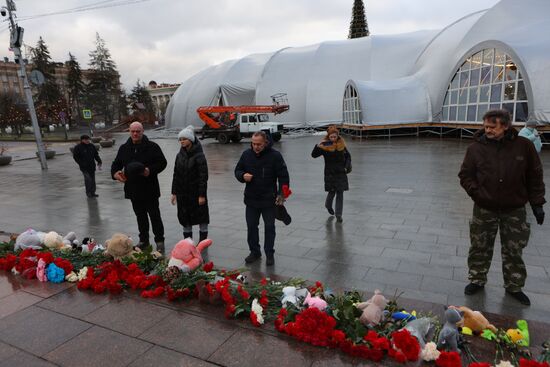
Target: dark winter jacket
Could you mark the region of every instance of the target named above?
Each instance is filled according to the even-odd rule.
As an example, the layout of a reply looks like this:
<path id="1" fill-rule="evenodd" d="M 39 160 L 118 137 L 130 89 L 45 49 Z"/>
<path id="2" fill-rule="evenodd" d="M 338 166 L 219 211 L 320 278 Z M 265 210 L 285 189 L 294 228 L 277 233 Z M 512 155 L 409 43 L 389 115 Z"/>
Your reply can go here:
<path id="1" fill-rule="evenodd" d="M 94 172 L 96 169 L 96 160 L 98 164 L 102 164 L 102 160 L 100 158 L 97 150 L 94 144 L 90 144 L 80 143 L 75 146 L 73 152 L 73 156 L 74 160 L 78 163 L 80 170 L 84 172 Z"/>
<path id="2" fill-rule="evenodd" d="M 196 139 L 189 151 L 182 147 L 176 157 L 173 176 L 172 187 L 172 194 L 177 196 L 178 220 L 183 226 L 196 225 L 196 224 L 209 223 L 209 217 L 208 204 L 198 205 L 198 198 L 201 196 L 207 198 L 207 190 L 208 172 L 207 161 L 200 142 Z"/>
<path id="3" fill-rule="evenodd" d="M 459 175 L 461 185 L 478 206 L 490 210 L 502 210 L 507 211 L 522 207 L 529 201 L 534 207 L 544 205 L 545 186 L 543 182 L 543 171 L 540 159 L 532 143 L 528 139 L 518 136 L 517 130 L 510 128 L 504 138 L 499 141 L 487 138 L 483 130 L 477 131 L 474 135 L 474 141 L 468 148 Z"/>
<path id="4" fill-rule="evenodd" d="M 156 198 L 160 197 L 160 189 L 157 175 L 166 168 L 167 162 L 160 147 L 155 143 L 151 141 L 144 135 L 140 144 L 134 144 L 130 137 L 119 149 L 117 155 L 111 166 L 111 175 L 113 179 L 116 172 L 125 168 L 128 163 L 136 161 L 142 163 L 149 169 L 150 173 L 148 177 L 140 175 L 127 180 L 124 185 L 125 198 L 130 199 L 141 199 Z"/>
<path id="5" fill-rule="evenodd" d="M 326 151 L 315 145 L 311 155 L 314 159 L 322 155 L 325 161 L 324 174 L 325 191 L 345 191 L 349 190 L 347 174 L 351 169 L 351 155 L 345 147 L 342 151 L 335 150 L 333 151 Z"/>
<path id="6" fill-rule="evenodd" d="M 235 168 L 235 176 L 238 181 L 245 183 L 244 174 L 249 173 L 253 175 L 251 182 L 246 183 L 244 195 L 244 202 L 246 205 L 258 208 L 274 206 L 277 194 L 282 192 L 282 185 L 289 185 L 289 174 L 284 160 L 280 152 L 268 146 L 257 155 L 251 148 L 243 152 Z M 279 185 L 277 189 L 277 181 Z"/>

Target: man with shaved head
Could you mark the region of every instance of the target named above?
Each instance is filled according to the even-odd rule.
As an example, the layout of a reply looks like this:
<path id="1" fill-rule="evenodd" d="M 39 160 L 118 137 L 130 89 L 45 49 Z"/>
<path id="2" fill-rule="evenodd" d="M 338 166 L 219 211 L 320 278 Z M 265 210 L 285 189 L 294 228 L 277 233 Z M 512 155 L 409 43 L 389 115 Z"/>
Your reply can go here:
<path id="1" fill-rule="evenodd" d="M 159 207 L 160 188 L 157 175 L 166 168 L 167 162 L 161 148 L 145 136 L 143 125 L 136 121 L 129 126 L 130 137 L 119 149 L 116 157 L 111 166 L 111 172 L 112 178 L 124 184 L 125 198 L 130 199 L 138 222 L 139 238 L 139 248 L 145 248 L 149 246 L 149 218 L 151 223 L 157 248 L 160 252 L 164 253 L 164 229 Z"/>

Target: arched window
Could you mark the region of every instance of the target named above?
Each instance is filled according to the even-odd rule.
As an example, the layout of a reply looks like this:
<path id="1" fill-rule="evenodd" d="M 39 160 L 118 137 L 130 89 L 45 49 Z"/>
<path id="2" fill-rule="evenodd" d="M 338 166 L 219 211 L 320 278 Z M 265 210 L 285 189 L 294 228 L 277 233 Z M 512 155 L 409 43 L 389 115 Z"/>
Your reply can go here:
<path id="1" fill-rule="evenodd" d="M 528 101 L 525 84 L 521 70 L 510 56 L 498 49 L 484 49 L 467 58 L 456 73 L 448 86 L 442 108 L 441 121 L 446 122 L 482 122 L 482 118 L 485 112 L 492 109 L 505 109 L 509 111 L 512 117 L 512 121 L 519 122 L 527 121 L 528 113 Z"/>
<path id="2" fill-rule="evenodd" d="M 359 97 L 357 92 L 355 88 L 349 83 L 346 87 L 344 96 L 343 105 L 343 124 L 362 124 L 362 114 Z"/>

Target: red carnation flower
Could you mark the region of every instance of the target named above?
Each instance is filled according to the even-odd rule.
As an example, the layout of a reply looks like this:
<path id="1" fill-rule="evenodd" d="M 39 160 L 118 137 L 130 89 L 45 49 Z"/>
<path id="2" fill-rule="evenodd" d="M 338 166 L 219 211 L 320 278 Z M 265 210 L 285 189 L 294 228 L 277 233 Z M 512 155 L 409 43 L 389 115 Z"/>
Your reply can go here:
<path id="1" fill-rule="evenodd" d="M 523 358 L 521 358 L 519 362 L 519 367 L 548 367 L 550 366 L 548 362 L 538 362 L 534 360 L 530 360 Z"/>
<path id="2" fill-rule="evenodd" d="M 491 367 L 492 365 L 490 363 L 482 362 L 474 362 L 469 364 L 469 367 Z"/>
<path id="3" fill-rule="evenodd" d="M 214 263 L 213 262 L 209 262 L 203 265 L 203 271 L 208 272 L 212 271 L 213 267 L 214 267 Z"/>
<path id="4" fill-rule="evenodd" d="M 460 367 L 462 366 L 461 359 L 460 355 L 457 352 L 453 351 L 450 352 L 442 351 L 439 357 L 435 362 L 436 366 L 439 367 Z"/>

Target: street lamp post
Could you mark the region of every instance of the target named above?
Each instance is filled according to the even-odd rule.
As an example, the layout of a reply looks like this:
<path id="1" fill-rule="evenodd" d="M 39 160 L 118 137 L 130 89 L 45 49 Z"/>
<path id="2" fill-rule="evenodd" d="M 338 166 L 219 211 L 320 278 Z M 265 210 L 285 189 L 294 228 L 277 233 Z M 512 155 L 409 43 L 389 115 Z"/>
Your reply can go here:
<path id="1" fill-rule="evenodd" d="M 45 148 L 40 133 L 40 129 L 37 118 L 31 91 L 27 76 L 26 69 L 20 47 L 23 43 L 23 35 L 24 29 L 15 23 L 12 12 L 16 10 L 13 0 L 6 0 L 6 7 L 2 9 L 2 15 L 6 14 L 3 10 L 7 10 L 9 16 L 11 32 L 10 36 L 10 46 L 13 51 L 15 56 L 15 60 L 18 60 L 20 69 L 18 72 L 18 76 L 23 80 L 23 86 L 28 108 L 32 123 L 40 161 L 42 170 L 48 169 L 45 153 Z"/>

